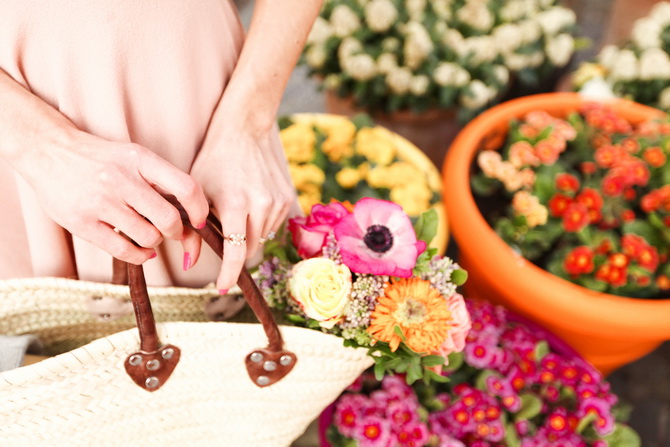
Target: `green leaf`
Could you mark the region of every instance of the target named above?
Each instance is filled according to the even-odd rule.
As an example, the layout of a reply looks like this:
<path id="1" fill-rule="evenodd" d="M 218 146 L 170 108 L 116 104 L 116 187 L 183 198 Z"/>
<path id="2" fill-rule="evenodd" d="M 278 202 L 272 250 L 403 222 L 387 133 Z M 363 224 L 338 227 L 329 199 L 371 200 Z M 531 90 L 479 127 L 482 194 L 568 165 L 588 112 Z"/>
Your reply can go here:
<path id="1" fill-rule="evenodd" d="M 463 269 L 457 269 L 459 270 L 454 270 L 451 275 L 451 282 L 458 286 L 462 285 L 467 281 L 468 275 L 467 271 Z"/>
<path id="2" fill-rule="evenodd" d="M 386 366 L 380 361 L 374 364 L 374 372 L 376 380 L 381 381 L 384 377 L 386 369 Z"/>
<path id="3" fill-rule="evenodd" d="M 355 115 L 351 119 L 352 123 L 355 125 L 357 130 L 366 127 L 373 127 L 376 125 L 372 118 L 368 114 L 363 113 Z"/>
<path id="4" fill-rule="evenodd" d="M 577 433 L 581 433 L 588 427 L 596 420 L 598 416 L 594 413 L 587 413 L 587 415 L 582 418 L 579 422 L 577 426 L 576 431 Z"/>
<path id="5" fill-rule="evenodd" d="M 406 380 L 409 385 L 413 384 L 415 382 L 423 377 L 423 369 L 420 365 L 416 364 L 410 364 L 409 368 L 407 372 Z"/>
<path id="6" fill-rule="evenodd" d="M 293 121 L 290 117 L 286 116 L 283 116 L 278 118 L 278 125 L 280 130 L 282 130 L 292 125 Z"/>
<path id="7" fill-rule="evenodd" d="M 475 387 L 483 391 L 487 391 L 487 387 L 486 382 L 489 377 L 494 376 L 498 376 L 498 374 L 491 370 L 484 370 L 476 377 L 475 382 Z"/>
<path id="8" fill-rule="evenodd" d="M 508 423 L 505 427 L 505 445 L 508 447 L 520 447 L 520 441 L 516 433 L 516 429 L 512 423 Z"/>
<path id="9" fill-rule="evenodd" d="M 447 383 L 451 380 L 448 377 L 444 376 L 433 371 L 429 369 L 424 369 L 424 379 L 427 376 L 430 381 L 432 381 L 440 383 Z"/>
<path id="10" fill-rule="evenodd" d="M 550 352 L 550 349 L 547 341 L 545 340 L 540 340 L 536 345 L 534 351 L 536 361 L 539 362 Z"/>
<path id="11" fill-rule="evenodd" d="M 445 358 L 441 356 L 437 355 L 430 355 L 422 357 L 421 362 L 423 366 L 428 367 L 441 366 L 445 364 Z"/>
<path id="12" fill-rule="evenodd" d="M 639 435 L 629 426 L 620 424 L 616 424 L 614 432 L 604 439 L 608 442 L 609 447 L 641 447 L 641 440 Z"/>
<path id="13" fill-rule="evenodd" d="M 515 416 L 515 421 L 528 420 L 540 414 L 542 407 L 542 403 L 541 399 L 534 395 L 528 393 L 520 395 L 521 401 L 521 408 Z"/>
<path id="14" fill-rule="evenodd" d="M 414 229 L 418 240 L 421 240 L 429 244 L 437 234 L 439 219 L 437 212 L 433 207 L 420 215 L 419 217 L 414 225 Z"/>
<path id="15" fill-rule="evenodd" d="M 393 328 L 394 333 L 399 336 L 402 340 L 403 342 L 406 341 L 406 338 L 400 327 L 401 326 L 395 325 Z"/>
<path id="16" fill-rule="evenodd" d="M 455 371 L 459 369 L 463 365 L 464 361 L 464 357 L 462 353 L 458 352 L 453 353 L 449 354 L 447 359 L 448 363 L 444 368 L 445 370 L 450 371 Z"/>
<path id="17" fill-rule="evenodd" d="M 293 323 L 303 323 L 307 320 L 305 318 L 299 315 L 293 314 L 286 314 L 285 317 L 287 320 Z"/>

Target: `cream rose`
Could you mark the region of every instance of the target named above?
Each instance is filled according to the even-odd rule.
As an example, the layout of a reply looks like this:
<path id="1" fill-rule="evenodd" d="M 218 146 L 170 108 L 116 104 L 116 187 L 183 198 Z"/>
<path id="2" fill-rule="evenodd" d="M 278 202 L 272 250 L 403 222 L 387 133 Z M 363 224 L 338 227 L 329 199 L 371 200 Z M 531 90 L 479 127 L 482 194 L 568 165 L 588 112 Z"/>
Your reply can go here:
<path id="1" fill-rule="evenodd" d="M 291 296 L 300 305 L 306 316 L 320 322 L 321 327 L 329 329 L 339 322 L 349 303 L 352 284 L 351 273 L 347 265 L 335 263 L 332 259 L 325 258 L 311 258 L 299 262 L 293 268 L 288 283 Z"/>

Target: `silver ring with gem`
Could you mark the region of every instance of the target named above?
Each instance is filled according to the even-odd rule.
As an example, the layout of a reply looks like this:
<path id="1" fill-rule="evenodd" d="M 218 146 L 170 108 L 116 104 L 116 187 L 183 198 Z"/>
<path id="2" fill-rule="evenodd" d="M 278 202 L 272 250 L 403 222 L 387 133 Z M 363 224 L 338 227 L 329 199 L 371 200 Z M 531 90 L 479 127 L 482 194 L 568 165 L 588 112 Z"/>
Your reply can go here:
<path id="1" fill-rule="evenodd" d="M 267 236 L 259 238 L 259 243 L 263 244 L 268 241 L 272 240 L 276 237 L 276 233 L 274 231 L 270 231 Z"/>

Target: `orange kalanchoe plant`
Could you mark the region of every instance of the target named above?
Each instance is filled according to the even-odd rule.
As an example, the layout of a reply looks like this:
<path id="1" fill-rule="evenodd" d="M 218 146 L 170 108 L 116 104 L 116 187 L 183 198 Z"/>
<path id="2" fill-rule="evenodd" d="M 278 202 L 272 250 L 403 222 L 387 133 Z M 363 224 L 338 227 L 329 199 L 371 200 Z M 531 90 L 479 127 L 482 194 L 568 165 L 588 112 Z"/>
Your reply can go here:
<path id="1" fill-rule="evenodd" d="M 624 296 L 652 298 L 666 295 L 670 287 L 670 264 L 668 260 L 670 241 L 670 168 L 667 155 L 670 148 L 670 122 L 648 121 L 634 126 L 605 105 L 588 104 L 565 119 L 556 118 L 543 111 L 534 111 L 512 124 L 506 144 L 500 151 L 484 151 L 479 154 L 478 162 L 481 172 L 472 179 L 473 188 L 479 196 L 502 195 L 509 197 L 509 204 L 504 213 L 493 218 L 496 231 L 506 242 L 525 257 L 561 277 L 594 290 Z"/>

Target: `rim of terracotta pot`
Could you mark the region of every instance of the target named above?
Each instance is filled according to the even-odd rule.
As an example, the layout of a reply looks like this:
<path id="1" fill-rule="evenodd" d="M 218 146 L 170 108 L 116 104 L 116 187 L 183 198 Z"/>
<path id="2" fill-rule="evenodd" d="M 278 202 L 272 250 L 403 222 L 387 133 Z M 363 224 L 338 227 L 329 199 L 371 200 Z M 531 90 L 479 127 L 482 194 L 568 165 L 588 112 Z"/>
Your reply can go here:
<path id="1" fill-rule="evenodd" d="M 502 284 L 522 297 L 534 296 L 533 300 L 515 299 L 514 304 L 519 310 L 541 321 L 561 316 L 561 325 L 588 334 L 599 335 L 619 331 L 624 337 L 638 340 L 670 338 L 670 299 L 654 300 L 622 297 L 593 291 L 560 278 L 531 263 L 515 252 L 498 236 L 485 220 L 475 202 L 470 185 L 470 169 L 475 156 L 481 147 L 504 136 L 508 129 L 509 120 L 535 109 L 539 109 L 562 115 L 591 100 L 576 93 L 547 93 L 520 98 L 503 103 L 488 110 L 469 123 L 459 134 L 451 145 L 443 166 L 444 195 L 452 233 L 460 250 L 471 260 L 476 257 L 483 270 L 482 280 Z M 634 123 L 655 116 L 664 116 L 661 111 L 628 100 L 615 99 L 606 101 Z M 476 243 L 466 243 L 466 238 Z"/>

